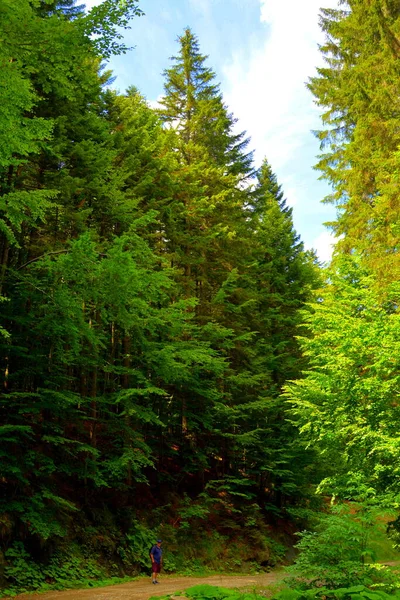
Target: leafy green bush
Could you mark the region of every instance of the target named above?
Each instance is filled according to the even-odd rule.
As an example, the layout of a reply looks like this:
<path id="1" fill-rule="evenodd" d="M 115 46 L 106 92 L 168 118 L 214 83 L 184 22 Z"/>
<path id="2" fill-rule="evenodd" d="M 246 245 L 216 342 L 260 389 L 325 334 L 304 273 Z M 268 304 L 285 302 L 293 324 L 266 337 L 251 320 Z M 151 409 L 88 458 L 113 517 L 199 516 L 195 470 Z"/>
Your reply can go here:
<path id="1" fill-rule="evenodd" d="M 177 571 L 177 566 L 173 556 L 170 555 L 172 554 L 168 554 L 163 560 L 163 570 L 167 573 L 173 573 Z"/>
<path id="2" fill-rule="evenodd" d="M 149 568 L 150 565 L 149 550 L 157 538 L 156 533 L 144 525 L 138 522 L 134 522 L 131 527 L 129 532 L 126 536 L 124 542 L 118 547 L 118 553 L 125 565 L 137 565 L 144 568 Z"/>
<path id="3" fill-rule="evenodd" d="M 364 585 L 359 585 L 345 588 L 340 588 L 333 590 L 325 587 L 319 588 L 312 588 L 307 590 L 289 589 L 284 590 L 273 596 L 272 600 L 312 600 L 316 599 L 327 600 L 400 600 L 400 592 L 389 594 L 381 590 L 377 589 L 372 590 Z"/>
<path id="4" fill-rule="evenodd" d="M 211 586 L 207 584 L 201 584 L 185 590 L 184 596 L 193 600 L 265 600 L 265 597 L 253 593 L 245 592 L 241 592 L 237 590 Z M 162 597 L 166 600 L 175 596 L 175 594 Z M 156 600 L 155 597 L 149 600 Z M 163 600 L 158 597 L 157 600 Z"/>
<path id="5" fill-rule="evenodd" d="M 10 586 L 10 591 L 14 588 L 22 592 L 33 589 L 38 589 L 44 583 L 45 579 L 44 575 L 40 566 L 34 562 L 22 543 L 20 542 L 15 542 L 12 547 L 7 550 L 5 554 L 6 562 L 4 573 L 6 579 Z"/>
<path id="6" fill-rule="evenodd" d="M 331 589 L 346 587 L 353 585 L 368 585 L 378 582 L 391 582 L 393 578 L 391 571 L 381 565 L 371 563 L 375 558 L 370 543 L 375 531 L 378 527 L 382 528 L 383 524 L 379 524 L 378 516 L 374 510 L 361 504 L 352 503 L 332 507 L 331 512 L 319 516 L 314 532 L 306 531 L 300 534 L 300 541 L 296 546 L 300 552 L 294 566 L 287 568 L 292 577 L 288 584 L 297 587 L 312 588 L 316 586 L 324 586 Z"/>
<path id="7" fill-rule="evenodd" d="M 106 573 L 94 559 L 85 557 L 80 554 L 79 549 L 76 545 L 72 545 L 67 553 L 59 549 L 52 557 L 48 563 L 36 563 L 21 542 L 16 542 L 5 554 L 6 562 L 4 573 L 7 584 L 7 588 L 2 592 L 6 595 L 14 595 L 22 592 L 34 590 L 61 589 L 68 587 L 73 587 L 78 583 L 82 587 L 88 583 L 106 578 Z"/>

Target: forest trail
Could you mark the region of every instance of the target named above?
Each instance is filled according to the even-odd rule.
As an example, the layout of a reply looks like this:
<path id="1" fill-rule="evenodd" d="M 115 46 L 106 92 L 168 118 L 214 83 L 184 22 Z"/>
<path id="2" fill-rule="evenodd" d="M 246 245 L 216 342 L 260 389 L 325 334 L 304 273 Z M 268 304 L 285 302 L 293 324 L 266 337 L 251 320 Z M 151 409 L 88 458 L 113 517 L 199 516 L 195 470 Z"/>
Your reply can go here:
<path id="1" fill-rule="evenodd" d="M 199 584 L 206 584 L 230 588 L 246 588 L 250 590 L 279 582 L 284 577 L 284 571 L 279 570 L 265 574 L 241 576 L 217 575 L 207 577 L 172 577 L 168 576 L 160 578 L 160 584 L 156 586 L 152 585 L 149 578 L 113 586 L 92 589 L 57 591 L 40 594 L 25 594 L 17 596 L 14 600 L 141 600 L 148 600 L 152 597 L 158 597 L 180 591 Z"/>

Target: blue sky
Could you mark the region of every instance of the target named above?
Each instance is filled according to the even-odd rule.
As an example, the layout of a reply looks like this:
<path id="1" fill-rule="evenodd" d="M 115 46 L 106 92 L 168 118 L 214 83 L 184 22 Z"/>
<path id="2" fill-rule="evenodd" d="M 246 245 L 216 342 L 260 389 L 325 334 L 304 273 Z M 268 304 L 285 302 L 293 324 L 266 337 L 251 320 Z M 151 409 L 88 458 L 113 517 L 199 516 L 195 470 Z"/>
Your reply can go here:
<path id="1" fill-rule="evenodd" d="M 318 142 L 311 131 L 320 127 L 319 114 L 305 83 L 322 61 L 317 48 L 323 38 L 318 26 L 319 6 L 335 7 L 338 0 L 142 0 L 138 3 L 146 15 L 132 20 L 130 30 L 124 32 L 125 43 L 136 48 L 127 54 L 113 59 L 110 65 L 116 77 L 115 87 L 123 92 L 129 85 L 135 85 L 152 104 L 163 95 L 163 70 L 169 66 L 169 58 L 177 52 L 176 39 L 188 25 L 198 37 L 202 53 L 209 55 L 208 64 L 216 72 L 226 103 L 239 121 L 239 127 L 251 136 L 257 166 L 266 157 L 277 175 L 289 203 L 293 208 L 294 223 L 306 246 L 315 248 L 322 260 L 330 260 L 332 237 L 322 223 L 335 218 L 335 208 L 321 204 L 321 199 L 330 192 L 325 183 L 318 181 L 319 174 L 313 169 L 319 150 Z M 87 8 L 99 4 L 102 0 L 86 0 Z"/>

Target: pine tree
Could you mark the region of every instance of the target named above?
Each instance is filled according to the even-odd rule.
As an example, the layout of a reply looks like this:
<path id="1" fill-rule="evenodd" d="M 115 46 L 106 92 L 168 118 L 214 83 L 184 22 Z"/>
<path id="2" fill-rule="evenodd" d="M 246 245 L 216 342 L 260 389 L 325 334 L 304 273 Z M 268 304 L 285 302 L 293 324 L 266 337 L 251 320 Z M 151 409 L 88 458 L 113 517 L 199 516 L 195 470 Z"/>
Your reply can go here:
<path id="1" fill-rule="evenodd" d="M 212 427 L 210 412 L 218 392 L 216 388 L 216 373 L 220 374 L 224 363 L 216 349 L 211 350 L 211 343 L 197 322 L 198 301 L 194 298 L 196 283 L 188 276 L 191 266 L 186 263 L 186 272 L 179 271 L 186 248 L 182 242 L 188 240 L 188 233 L 185 229 L 186 221 L 182 212 L 181 196 L 185 183 L 176 153 L 171 147 L 171 137 L 175 142 L 175 132 L 163 129 L 160 120 L 136 89 L 130 88 L 126 95 L 115 98 L 111 112 L 115 130 L 114 136 L 118 149 L 117 165 L 124 175 L 126 197 L 130 204 L 131 213 L 127 213 L 127 223 L 132 216 L 132 211 L 137 211 L 142 223 L 140 230 L 142 236 L 147 240 L 158 256 L 158 268 L 171 273 L 178 284 L 173 293 L 175 300 L 186 301 L 188 322 L 176 348 L 177 361 L 179 346 L 186 350 L 186 355 L 182 354 L 182 366 L 175 372 L 171 365 L 171 371 L 163 373 L 171 398 L 168 409 L 160 401 L 160 410 L 164 421 L 169 423 L 168 432 L 160 431 L 158 437 L 159 472 L 164 472 L 168 464 L 176 469 L 178 462 L 180 472 L 195 473 L 203 469 L 207 461 L 206 456 L 201 457 L 202 440 Z M 205 372 L 196 361 L 206 360 L 208 355 L 209 364 Z M 183 448 L 179 455 L 171 450 L 178 442 Z M 193 182 L 192 190 L 200 184 Z"/>
<path id="2" fill-rule="evenodd" d="M 182 272 L 182 283 L 188 295 L 195 294 L 199 299 L 198 313 L 206 319 L 210 317 L 212 297 L 227 278 L 234 262 L 234 255 L 239 252 L 240 234 L 245 218 L 243 207 L 246 201 L 246 194 L 240 184 L 252 174 L 252 153 L 244 153 L 248 142 L 243 133 L 233 134 L 234 120 L 225 107 L 213 71 L 205 65 L 206 57 L 201 55 L 196 38 L 188 28 L 178 40 L 180 47 L 179 55 L 173 58 L 174 65 L 165 71 L 165 95 L 161 102 L 159 113 L 163 122 L 171 127 L 169 143 L 178 160 L 177 171 L 177 192 L 175 196 L 177 225 L 168 234 L 175 264 Z"/>
<path id="3" fill-rule="evenodd" d="M 342 239 L 338 246 L 346 252 L 360 251 L 369 265 L 379 273 L 382 281 L 398 280 L 399 268 L 399 208 L 397 184 L 399 133 L 399 113 L 396 100 L 400 74 L 398 63 L 400 43 L 398 33 L 400 14 L 398 5 L 392 2 L 353 0 L 341 2 L 341 9 L 322 10 L 322 27 L 326 34 L 326 42 L 321 48 L 326 64 L 310 82 L 310 87 L 319 106 L 323 108 L 323 128 L 319 135 L 324 152 L 318 165 L 324 177 L 332 184 L 334 191 L 328 199 L 338 205 L 338 220 L 333 225 L 335 231 Z"/>
<path id="4" fill-rule="evenodd" d="M 293 378 L 299 371 L 299 362 L 301 358 L 296 340 L 297 328 L 302 321 L 298 311 L 310 298 L 313 290 L 318 284 L 318 275 L 315 265 L 316 260 L 314 254 L 304 250 L 304 246 L 293 226 L 292 208 L 288 207 L 281 186 L 266 159 L 258 172 L 258 183 L 253 196 L 253 217 L 252 226 L 258 245 L 257 250 L 258 256 L 255 265 L 258 281 L 255 288 L 260 290 L 260 297 L 265 299 L 263 307 L 259 307 L 257 315 L 263 315 L 270 328 L 268 337 L 274 349 L 274 379 L 279 389 L 285 380 Z"/>
<path id="5" fill-rule="evenodd" d="M 237 120 L 227 111 L 219 86 L 215 81 L 215 73 L 206 64 L 207 57 L 201 54 L 197 38 L 190 29 L 186 29 L 183 35 L 178 38 L 180 49 L 178 56 L 172 58 L 173 66 L 165 70 L 165 94 L 161 101 L 160 115 L 164 123 L 174 127 L 178 132 L 184 159 L 190 164 L 191 160 L 189 142 L 205 148 L 214 164 L 225 168 L 229 174 L 248 176 L 253 172 L 252 153 L 245 153 L 249 141 L 244 132 L 235 135 L 233 130 Z"/>
<path id="6" fill-rule="evenodd" d="M 322 48 L 326 64 L 308 84 L 318 105 L 324 109 L 322 118 L 323 130 L 318 133 L 323 153 L 317 166 L 333 187 L 333 194 L 326 199 L 337 204 L 339 218 L 331 225 L 340 237 L 332 266 L 326 274 L 325 284 L 307 315 L 307 335 L 301 339 L 301 346 L 310 363 L 303 378 L 287 387 L 287 393 L 304 440 L 316 449 L 327 468 L 319 489 L 347 501 L 377 497 L 389 504 L 398 492 L 398 482 L 393 470 L 392 460 L 397 461 L 393 432 L 396 428 L 396 391 L 397 371 L 390 355 L 396 354 L 396 331 L 398 327 L 399 224 L 398 179 L 399 112 L 397 106 L 400 10 L 396 2 L 344 0 L 338 9 L 322 10 L 321 24 L 327 38 Z"/>
<path id="7" fill-rule="evenodd" d="M 171 204 L 172 198 L 176 191 L 177 183 L 174 175 L 177 165 L 175 154 L 170 148 L 168 142 L 168 132 L 164 132 L 159 118 L 136 88 L 130 87 L 124 96 L 109 93 L 108 100 L 110 104 L 108 111 L 117 153 L 115 164 L 123 181 L 122 187 L 126 201 L 119 205 L 119 230 L 124 231 L 130 224 L 132 220 L 140 215 L 144 217 L 144 225 L 141 233 L 157 251 L 159 256 L 166 255 L 168 244 L 175 217 Z"/>
<path id="8" fill-rule="evenodd" d="M 281 506 L 290 495 L 307 493 L 302 471 L 293 465 L 312 463 L 312 456 L 296 443 L 296 430 L 287 423 L 285 407 L 281 397 L 282 387 L 286 381 L 299 376 L 302 363 L 301 352 L 296 339 L 301 321 L 300 310 L 312 296 L 312 290 L 319 284 L 313 255 L 305 251 L 293 226 L 292 211 L 286 204 L 282 189 L 268 164 L 265 160 L 258 173 L 258 181 L 249 201 L 247 249 L 245 256 L 238 265 L 238 276 L 232 289 L 225 288 L 225 325 L 233 325 L 237 340 L 230 351 L 230 370 L 225 379 L 226 402 L 220 409 L 221 422 L 229 425 L 225 434 L 231 441 L 233 454 L 229 460 L 233 474 L 245 473 L 250 480 L 256 481 L 260 490 L 270 490 L 266 495 L 271 506 Z M 266 501 L 263 491 L 260 496 Z"/>

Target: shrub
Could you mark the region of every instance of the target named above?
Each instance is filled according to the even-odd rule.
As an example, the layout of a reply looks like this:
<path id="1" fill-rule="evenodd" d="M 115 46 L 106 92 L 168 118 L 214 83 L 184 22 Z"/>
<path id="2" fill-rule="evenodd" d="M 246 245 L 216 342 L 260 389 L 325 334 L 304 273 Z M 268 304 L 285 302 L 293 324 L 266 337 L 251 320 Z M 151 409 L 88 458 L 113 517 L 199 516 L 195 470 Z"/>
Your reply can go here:
<path id="1" fill-rule="evenodd" d="M 374 590 L 362 585 L 340 588 L 335 590 L 324 588 L 312 588 L 307 590 L 289 589 L 284 590 L 273 596 L 272 600 L 359 600 L 400 600 L 400 592 L 393 594 L 389 594 L 381 590 Z"/>
<path id="2" fill-rule="evenodd" d="M 136 565 L 146 569 L 150 566 L 149 550 L 157 538 L 157 535 L 152 530 L 138 522 L 134 522 L 131 527 L 129 532 L 125 537 L 125 541 L 118 547 L 118 553 L 126 566 Z"/>
<path id="3" fill-rule="evenodd" d="M 364 585 L 369 585 L 375 582 L 390 581 L 392 576 L 390 570 L 372 563 L 375 558 L 370 546 L 370 541 L 373 536 L 374 530 L 380 525 L 375 512 L 361 505 L 352 504 L 332 507 L 331 512 L 320 516 L 314 532 L 305 531 L 300 534 L 300 541 L 296 547 L 300 552 L 294 566 L 287 568 L 291 576 L 288 583 L 294 587 L 312 588 L 316 586 L 324 586 L 331 589 L 346 587 L 357 584 Z"/>

